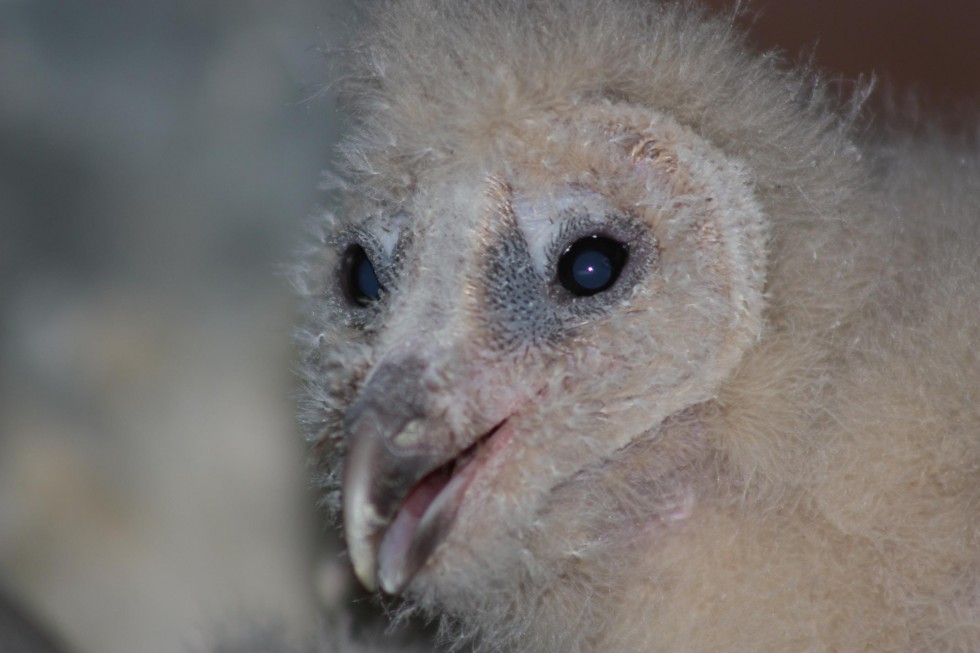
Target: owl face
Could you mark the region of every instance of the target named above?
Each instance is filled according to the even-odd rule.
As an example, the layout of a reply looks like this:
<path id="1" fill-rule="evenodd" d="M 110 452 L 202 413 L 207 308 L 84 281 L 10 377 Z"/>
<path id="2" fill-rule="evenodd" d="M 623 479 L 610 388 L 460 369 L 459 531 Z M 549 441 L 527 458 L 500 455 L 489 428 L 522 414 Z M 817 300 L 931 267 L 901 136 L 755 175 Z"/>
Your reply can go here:
<path id="1" fill-rule="evenodd" d="M 526 537 L 558 486 L 600 465 L 639 438 L 655 437 L 665 419 L 709 398 L 760 332 L 767 227 L 742 168 L 691 131 L 650 110 L 605 102 L 501 124 L 453 150 L 413 161 L 390 173 L 388 186 L 372 179 L 371 192 L 351 185 L 344 215 L 332 223 L 310 265 L 310 320 L 306 332 L 307 404 L 319 431 L 315 456 L 340 489 L 345 534 L 355 571 L 365 585 L 394 593 L 447 592 L 461 574 L 489 575 L 506 558 L 525 554 Z"/>

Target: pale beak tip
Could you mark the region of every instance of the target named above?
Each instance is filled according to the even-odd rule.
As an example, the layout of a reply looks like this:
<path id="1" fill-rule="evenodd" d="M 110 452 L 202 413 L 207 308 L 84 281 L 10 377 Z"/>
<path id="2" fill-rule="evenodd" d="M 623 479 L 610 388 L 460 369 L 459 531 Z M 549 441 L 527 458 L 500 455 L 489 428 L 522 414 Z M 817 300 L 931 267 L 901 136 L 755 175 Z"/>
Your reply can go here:
<path id="1" fill-rule="evenodd" d="M 345 504 L 345 538 L 347 543 L 348 553 L 354 573 L 363 586 L 370 591 L 375 591 L 377 587 L 377 580 L 376 537 L 370 525 L 370 519 L 374 514 L 369 505 L 358 506 L 356 500 Z"/>
<path id="2" fill-rule="evenodd" d="M 351 560 L 355 576 L 368 591 L 373 592 L 377 590 L 378 586 L 377 581 L 376 567 L 372 556 L 355 555 L 353 551 L 351 551 Z"/>
<path id="3" fill-rule="evenodd" d="M 345 474 L 343 497 L 343 513 L 345 537 L 351 562 L 355 575 L 365 588 L 374 592 L 377 586 L 376 537 L 377 530 L 384 522 L 377 513 L 371 494 L 372 460 L 376 444 L 372 439 L 362 438 L 352 449 Z"/>
<path id="4" fill-rule="evenodd" d="M 395 595 L 401 593 L 407 584 L 406 580 L 406 575 L 399 570 L 395 569 L 389 569 L 382 566 L 378 573 L 381 589 L 388 594 Z"/>

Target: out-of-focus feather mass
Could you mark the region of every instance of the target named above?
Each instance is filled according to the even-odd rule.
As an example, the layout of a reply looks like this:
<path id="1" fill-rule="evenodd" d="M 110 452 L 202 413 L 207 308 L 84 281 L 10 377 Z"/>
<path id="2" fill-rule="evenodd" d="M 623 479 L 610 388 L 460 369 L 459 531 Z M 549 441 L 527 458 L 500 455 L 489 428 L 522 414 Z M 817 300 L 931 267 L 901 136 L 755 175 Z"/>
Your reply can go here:
<path id="1" fill-rule="evenodd" d="M 844 102 L 811 75 L 788 69 L 778 56 L 752 54 L 729 19 L 706 14 L 693 5 L 622 0 L 401 0 L 377 6 L 349 55 L 343 86 L 353 124 L 341 148 L 336 206 L 317 220 L 318 237 L 296 272 L 306 318 L 298 332 L 303 382 L 301 417 L 330 510 L 341 511 L 355 569 L 365 582 L 405 596 L 407 609 L 442 618 L 445 644 L 471 643 L 482 651 L 977 651 L 980 647 L 980 169 L 977 141 L 936 135 L 919 140 L 869 126 L 858 117 L 862 93 Z M 613 240 L 629 252 L 615 283 L 592 296 L 575 296 L 559 278 L 557 261 L 581 238 Z M 359 302 L 350 260 L 362 251 L 378 277 L 379 298 Z"/>

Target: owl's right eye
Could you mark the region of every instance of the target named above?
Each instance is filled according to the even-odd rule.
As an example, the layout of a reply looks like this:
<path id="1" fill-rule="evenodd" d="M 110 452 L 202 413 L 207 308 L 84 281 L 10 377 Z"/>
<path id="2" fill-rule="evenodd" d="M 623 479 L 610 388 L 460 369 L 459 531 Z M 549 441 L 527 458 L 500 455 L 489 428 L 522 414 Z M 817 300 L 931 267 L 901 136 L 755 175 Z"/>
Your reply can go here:
<path id="1" fill-rule="evenodd" d="M 359 306 L 368 306 L 380 299 L 383 289 L 373 265 L 363 247 L 357 244 L 353 244 L 345 251 L 341 272 L 341 281 L 345 295 L 350 302 Z"/>
<path id="2" fill-rule="evenodd" d="M 557 279 L 574 296 L 587 297 L 607 290 L 616 282 L 628 258 L 628 246 L 624 243 L 596 234 L 579 239 L 567 248 L 558 261 Z"/>

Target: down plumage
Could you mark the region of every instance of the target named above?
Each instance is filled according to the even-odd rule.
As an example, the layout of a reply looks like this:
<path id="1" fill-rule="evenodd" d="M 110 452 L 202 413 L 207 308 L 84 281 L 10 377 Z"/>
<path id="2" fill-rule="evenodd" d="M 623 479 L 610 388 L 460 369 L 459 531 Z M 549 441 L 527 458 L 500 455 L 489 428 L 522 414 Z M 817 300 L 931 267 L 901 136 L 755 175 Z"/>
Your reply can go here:
<path id="1" fill-rule="evenodd" d="M 980 651 L 980 167 L 975 143 L 876 135 L 853 126 L 859 102 L 838 103 L 819 82 L 749 51 L 731 24 L 688 5 L 622 0 L 403 0 L 380 5 L 351 54 L 343 89 L 354 122 L 342 147 L 336 209 L 319 219 L 319 236 L 296 275 L 306 309 L 299 335 L 304 385 L 301 415 L 330 510 L 341 512 L 352 562 L 363 583 L 405 597 L 404 608 L 442 619 L 444 643 L 532 653 L 668 651 Z"/>

